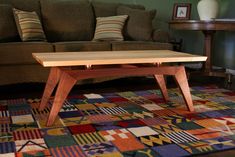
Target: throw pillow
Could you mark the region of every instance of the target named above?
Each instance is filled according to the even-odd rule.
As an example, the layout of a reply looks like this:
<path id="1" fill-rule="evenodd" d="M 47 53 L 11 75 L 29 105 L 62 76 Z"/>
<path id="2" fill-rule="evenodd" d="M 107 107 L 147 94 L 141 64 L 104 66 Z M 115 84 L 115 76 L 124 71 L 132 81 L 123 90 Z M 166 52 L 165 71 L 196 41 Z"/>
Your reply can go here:
<path id="1" fill-rule="evenodd" d="M 46 40 L 44 32 L 42 28 L 42 26 L 38 16 L 36 12 L 30 12 L 19 10 L 14 8 L 13 11 L 19 35 L 20 35 L 22 41 L 44 41 Z"/>
<path id="2" fill-rule="evenodd" d="M 156 10 L 149 11 L 137 9 L 133 9 L 128 7 L 123 6 L 119 6 L 117 9 L 117 14 L 120 15 L 128 15 L 129 17 L 126 23 L 126 25 L 124 29 L 124 35 L 127 40 L 147 41 L 153 40 L 152 39 L 152 33 L 153 29 L 152 25 L 152 21 L 156 13 Z"/>
<path id="3" fill-rule="evenodd" d="M 122 30 L 125 22 L 128 16 L 126 15 L 122 15 L 120 16 L 116 16 L 104 17 L 100 17 L 96 18 L 97 20 L 97 21 L 94 38 L 93 40 L 110 41 L 122 41 L 123 39 Z"/>

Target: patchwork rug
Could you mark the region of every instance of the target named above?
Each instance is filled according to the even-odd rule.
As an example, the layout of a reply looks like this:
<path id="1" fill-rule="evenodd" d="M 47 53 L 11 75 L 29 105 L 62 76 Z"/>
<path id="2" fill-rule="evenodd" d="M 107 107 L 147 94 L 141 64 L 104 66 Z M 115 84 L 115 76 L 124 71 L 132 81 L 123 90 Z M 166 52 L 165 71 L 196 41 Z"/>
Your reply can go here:
<path id="1" fill-rule="evenodd" d="M 194 113 L 187 111 L 179 89 L 169 89 L 170 102 L 165 103 L 161 95 L 159 90 L 131 91 L 117 93 L 89 94 L 70 96 L 65 102 L 53 126 L 48 128 L 45 125 L 52 101 L 51 99 L 46 109 L 42 111 L 37 110 L 41 99 L 22 99 L 0 100 L 0 157 L 11 157 L 15 156 L 20 157 L 48 156 L 61 157 L 84 157 L 88 156 L 95 157 L 171 157 L 189 156 L 231 149 L 235 149 L 235 92 L 213 86 L 206 86 L 202 87 L 192 87 L 191 90 L 195 109 Z"/>

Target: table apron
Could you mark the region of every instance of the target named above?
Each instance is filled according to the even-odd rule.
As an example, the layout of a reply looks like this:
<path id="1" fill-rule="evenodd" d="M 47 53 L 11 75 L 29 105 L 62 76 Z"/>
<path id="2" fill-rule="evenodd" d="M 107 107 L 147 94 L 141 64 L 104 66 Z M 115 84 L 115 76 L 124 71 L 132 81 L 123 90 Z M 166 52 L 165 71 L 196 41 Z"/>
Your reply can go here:
<path id="1" fill-rule="evenodd" d="M 112 68 L 94 69 L 75 70 L 70 70 L 58 67 L 54 67 L 52 68 L 57 68 L 61 70 L 61 72 L 64 72 L 68 74 L 77 80 L 102 77 L 122 76 L 129 76 L 133 75 L 137 76 L 142 75 L 174 75 L 181 69 L 185 67 L 183 66 L 161 66 L 159 67 L 140 67 L 122 68 Z"/>

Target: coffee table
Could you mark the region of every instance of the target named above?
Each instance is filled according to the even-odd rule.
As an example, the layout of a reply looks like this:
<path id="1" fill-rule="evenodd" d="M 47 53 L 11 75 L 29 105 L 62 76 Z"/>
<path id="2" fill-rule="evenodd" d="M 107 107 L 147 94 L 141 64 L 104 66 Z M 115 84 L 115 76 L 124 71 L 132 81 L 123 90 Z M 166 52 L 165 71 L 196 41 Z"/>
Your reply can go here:
<path id="1" fill-rule="evenodd" d="M 58 83 L 58 85 L 50 113 L 48 118 L 47 127 L 53 124 L 64 102 L 70 91 L 77 81 L 90 78 L 117 76 L 128 76 L 135 75 L 133 76 L 146 75 L 154 75 L 164 99 L 168 102 L 169 98 L 165 82 L 164 75 L 173 75 L 181 91 L 187 107 L 189 111 L 194 111 L 193 104 L 187 79 L 184 66 L 176 66 L 178 65 L 166 66 L 162 65 L 162 63 L 182 62 L 188 62 L 205 61 L 208 57 L 177 52 L 169 50 L 141 50 L 139 51 L 105 51 L 83 52 L 67 52 L 45 53 L 32 53 L 33 56 L 42 66 L 51 68 L 50 72 L 40 104 L 39 110 L 42 110 L 46 107 L 54 89 Z"/>

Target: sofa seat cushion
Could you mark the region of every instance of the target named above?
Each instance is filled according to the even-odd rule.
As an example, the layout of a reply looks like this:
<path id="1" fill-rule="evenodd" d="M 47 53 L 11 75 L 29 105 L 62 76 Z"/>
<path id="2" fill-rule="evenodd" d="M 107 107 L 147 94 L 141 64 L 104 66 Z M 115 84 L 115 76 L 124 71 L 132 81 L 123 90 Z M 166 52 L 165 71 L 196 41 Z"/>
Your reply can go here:
<path id="1" fill-rule="evenodd" d="M 111 49 L 111 44 L 108 42 L 101 42 L 85 41 L 76 41 L 72 42 L 59 42 L 53 43 L 55 48 L 55 51 L 58 52 L 62 52 L 66 51 L 64 52 L 73 51 L 110 51 Z"/>
<path id="2" fill-rule="evenodd" d="M 116 51 L 123 50 L 156 50 L 167 49 L 171 50 L 172 48 L 172 44 L 168 43 L 151 42 L 147 41 L 149 42 L 143 41 L 124 41 L 122 42 L 114 42 L 110 43 L 112 44 L 112 50 L 114 51 L 118 50 Z"/>
<path id="3" fill-rule="evenodd" d="M 95 22 L 94 16 L 91 4 L 86 0 L 72 1 L 63 1 L 43 0 L 41 4 L 42 15 L 43 19 L 43 28 L 44 26 L 46 36 L 48 41 L 54 42 L 63 41 L 87 41 L 92 40 L 94 32 Z"/>
<path id="4" fill-rule="evenodd" d="M 37 63 L 35 59 L 32 57 L 32 53 L 35 52 L 53 52 L 53 45 L 49 43 L 45 42 L 12 42 L 10 43 L 0 43 L 0 63 L 1 65 L 12 64 L 28 64 Z"/>
<path id="5" fill-rule="evenodd" d="M 5 42 L 20 41 L 20 40 L 17 29 L 14 18 L 13 14 L 12 7 L 11 5 L 4 4 L 0 4 L 0 22 L 1 20 L 0 29 L 0 42 Z"/>
<path id="6" fill-rule="evenodd" d="M 7 85 L 19 83 L 23 83 L 38 82 L 46 82 L 48 77 L 50 68 L 46 68 L 42 66 L 39 64 L 21 64 L 19 65 L 10 65 L 12 66 L 6 65 L 1 65 L 0 68 L 0 76 L 3 76 L 1 77 L 0 78 L 0 85 Z M 5 156 L 7 157 L 6 154 Z"/>

